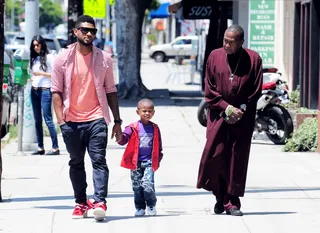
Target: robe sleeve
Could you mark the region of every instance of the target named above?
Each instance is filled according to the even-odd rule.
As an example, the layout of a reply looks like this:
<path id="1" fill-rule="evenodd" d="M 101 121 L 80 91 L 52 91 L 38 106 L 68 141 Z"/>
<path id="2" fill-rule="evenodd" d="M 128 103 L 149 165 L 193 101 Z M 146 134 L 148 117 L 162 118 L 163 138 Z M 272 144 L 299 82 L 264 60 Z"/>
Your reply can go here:
<path id="1" fill-rule="evenodd" d="M 255 78 L 253 88 L 251 93 L 248 98 L 248 107 L 251 108 L 256 106 L 257 102 L 261 95 L 262 89 L 263 77 L 262 64 L 262 60 L 260 56 L 259 56 L 256 64 L 255 71 Z"/>
<path id="2" fill-rule="evenodd" d="M 212 53 L 207 62 L 206 69 L 205 85 L 205 89 L 204 94 L 206 102 L 208 103 L 211 109 L 215 109 L 221 111 L 225 111 L 229 104 L 224 100 L 223 99 L 221 94 L 217 91 L 216 86 L 216 81 L 214 75 L 212 71 L 212 59 L 213 55 Z"/>

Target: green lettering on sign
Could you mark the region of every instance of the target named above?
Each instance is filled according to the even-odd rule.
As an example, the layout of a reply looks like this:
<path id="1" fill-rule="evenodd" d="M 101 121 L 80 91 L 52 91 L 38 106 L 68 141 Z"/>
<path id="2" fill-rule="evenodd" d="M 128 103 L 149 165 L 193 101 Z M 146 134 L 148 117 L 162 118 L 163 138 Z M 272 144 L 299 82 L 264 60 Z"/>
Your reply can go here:
<path id="1" fill-rule="evenodd" d="M 274 62 L 274 46 L 273 44 L 267 45 L 269 44 L 263 45 L 257 45 L 259 44 L 250 46 L 250 48 L 258 53 L 261 57 L 263 61 L 263 65 L 266 66 L 273 66 Z"/>
<path id="2" fill-rule="evenodd" d="M 249 15 L 250 19 L 249 26 L 249 42 L 248 44 L 250 48 L 258 53 L 261 57 L 263 61 L 263 67 L 270 67 L 274 66 L 274 53 L 275 31 L 275 0 L 250 0 L 249 7 Z"/>
<path id="3" fill-rule="evenodd" d="M 89 15 L 94 18 L 100 18 L 102 19 L 106 17 L 106 0 L 83 0 L 84 10 L 84 14 Z"/>
<path id="4" fill-rule="evenodd" d="M 258 22 L 260 23 L 250 23 L 250 41 L 251 43 L 256 42 L 274 42 L 275 38 L 274 39 L 275 31 L 275 24 L 273 23 L 262 23 Z"/>
<path id="5" fill-rule="evenodd" d="M 250 15 L 251 21 L 258 20 L 275 20 L 275 1 L 273 0 L 251 0 L 250 3 Z"/>

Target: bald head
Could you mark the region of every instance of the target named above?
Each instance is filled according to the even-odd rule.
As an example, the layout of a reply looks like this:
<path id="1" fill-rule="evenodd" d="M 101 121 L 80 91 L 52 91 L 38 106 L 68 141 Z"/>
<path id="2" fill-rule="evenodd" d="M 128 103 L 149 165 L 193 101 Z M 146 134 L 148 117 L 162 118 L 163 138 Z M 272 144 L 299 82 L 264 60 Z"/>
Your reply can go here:
<path id="1" fill-rule="evenodd" d="M 138 103 L 138 107 L 137 105 L 138 109 L 139 109 L 144 106 L 146 106 L 154 108 L 154 104 L 150 99 L 144 98 L 146 99 L 141 99 Z"/>
<path id="2" fill-rule="evenodd" d="M 239 35 L 239 39 L 242 40 L 244 40 L 244 31 L 242 27 L 238 25 L 231 25 L 231 26 L 227 28 L 226 32 L 233 32 L 238 34 Z"/>

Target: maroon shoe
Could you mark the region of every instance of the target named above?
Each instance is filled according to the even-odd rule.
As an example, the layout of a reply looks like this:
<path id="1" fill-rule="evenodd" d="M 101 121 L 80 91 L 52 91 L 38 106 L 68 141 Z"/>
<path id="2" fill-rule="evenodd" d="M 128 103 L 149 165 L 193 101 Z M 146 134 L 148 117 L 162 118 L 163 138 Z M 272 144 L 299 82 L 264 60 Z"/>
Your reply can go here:
<path id="1" fill-rule="evenodd" d="M 235 207 L 231 208 L 231 209 L 226 211 L 227 216 L 228 215 L 235 216 L 243 216 L 243 212 L 236 207 Z"/>

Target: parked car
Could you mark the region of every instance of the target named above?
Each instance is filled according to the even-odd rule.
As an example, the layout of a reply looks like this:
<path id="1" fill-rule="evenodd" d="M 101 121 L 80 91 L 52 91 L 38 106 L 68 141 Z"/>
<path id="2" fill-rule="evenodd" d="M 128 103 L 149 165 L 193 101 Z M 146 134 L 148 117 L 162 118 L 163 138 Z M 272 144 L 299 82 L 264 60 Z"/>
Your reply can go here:
<path id="1" fill-rule="evenodd" d="M 157 62 L 165 62 L 169 60 L 171 58 L 181 57 L 182 58 L 190 58 L 190 56 L 197 56 L 198 52 L 198 36 L 181 36 L 176 38 L 171 42 L 167 44 L 163 44 L 155 45 L 151 46 L 149 52 L 149 56 L 155 60 Z"/>
<path id="2" fill-rule="evenodd" d="M 24 35 L 18 35 L 14 37 L 11 43 L 6 45 L 6 49 L 9 49 L 13 51 L 14 53 L 17 49 L 21 49 L 25 48 L 25 39 Z M 60 44 L 59 40 L 56 38 L 52 38 L 44 37 L 44 39 L 47 45 L 49 50 L 54 50 L 57 52 L 60 50 L 62 46 Z"/>

